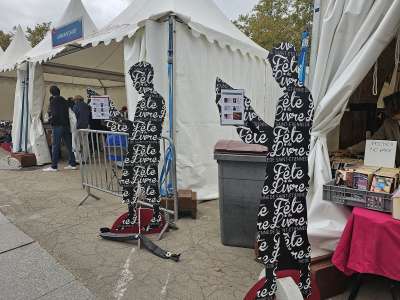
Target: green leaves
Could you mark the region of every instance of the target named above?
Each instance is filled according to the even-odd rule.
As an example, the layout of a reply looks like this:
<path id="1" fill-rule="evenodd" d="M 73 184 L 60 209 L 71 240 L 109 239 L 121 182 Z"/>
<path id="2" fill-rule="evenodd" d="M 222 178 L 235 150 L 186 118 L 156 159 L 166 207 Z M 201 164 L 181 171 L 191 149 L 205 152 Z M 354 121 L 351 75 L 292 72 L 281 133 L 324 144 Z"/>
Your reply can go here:
<path id="1" fill-rule="evenodd" d="M 13 35 L 13 33 L 8 32 L 8 33 L 1 30 L 0 31 L 0 46 L 4 51 L 8 47 L 11 42 Z"/>
<path id="2" fill-rule="evenodd" d="M 51 23 L 49 21 L 48 23 L 44 22 L 45 23 L 38 24 L 31 28 L 32 27 L 27 27 L 26 32 L 26 36 L 32 47 L 35 47 L 39 42 L 43 40 L 46 34 L 50 28 Z M 0 46 L 4 51 L 8 47 L 11 42 L 14 35 L 14 33 L 16 29 L 14 26 L 13 30 L 14 32 L 7 32 L 0 30 Z"/>
<path id="3" fill-rule="evenodd" d="M 27 27 L 27 31 L 26 29 L 27 34 L 27 38 L 30 43 L 31 43 L 32 47 L 35 47 L 39 42 L 43 40 L 46 34 L 50 28 L 50 24 L 52 23 L 48 22 L 49 23 L 43 22 L 45 23 L 35 25 L 35 27 L 33 28 Z"/>
<path id="4" fill-rule="evenodd" d="M 252 12 L 246 15 L 241 15 L 234 23 L 236 26 L 257 43 L 266 49 L 272 49 L 274 45 L 284 41 L 293 43 L 299 51 L 301 44 L 301 33 L 311 24 L 313 15 L 313 0 L 260 0 L 259 4 L 255 6 Z"/>

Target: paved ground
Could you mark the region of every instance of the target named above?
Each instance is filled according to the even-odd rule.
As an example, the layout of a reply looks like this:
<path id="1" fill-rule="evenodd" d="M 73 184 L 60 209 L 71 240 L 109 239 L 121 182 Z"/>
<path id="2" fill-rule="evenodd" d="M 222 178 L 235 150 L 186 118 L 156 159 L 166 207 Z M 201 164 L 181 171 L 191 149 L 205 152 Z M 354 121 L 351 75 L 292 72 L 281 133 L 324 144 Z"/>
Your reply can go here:
<path id="1" fill-rule="evenodd" d="M 80 176 L 78 171 L 63 171 L 56 173 L 44 173 L 39 170 L 29 171 L 0 171 L 0 210 L 15 224 L 49 253 L 63 266 L 98 299 L 136 299 L 141 300 L 152 299 L 242 299 L 247 290 L 257 279 L 262 267 L 254 261 L 253 250 L 227 247 L 220 244 L 219 231 L 218 201 L 201 203 L 197 220 L 181 219 L 178 224 L 179 230 L 168 233 L 167 237 L 159 243 L 160 247 L 182 253 L 181 262 L 177 263 L 160 259 L 144 250 L 138 250 L 134 244 L 112 242 L 100 239 L 97 234 L 99 228 L 111 225 L 117 215 L 125 211 L 125 207 L 114 197 L 98 194 L 102 198 L 98 201 L 91 199 L 82 207 L 76 206 L 85 194 L 80 187 Z M 359 299 L 380 300 L 390 299 L 384 283 L 374 281 L 361 290 Z M 59 299 L 82 299 L 67 296 Z M 342 300 L 345 296 L 336 298 Z"/>
<path id="2" fill-rule="evenodd" d="M 0 213 L 0 239 L 1 243 L 0 248 L 0 299 L 36 299 L 40 300 L 61 299 L 95 299 L 91 292 L 75 279 L 73 275 L 64 268 L 42 248 L 28 236 L 21 231 Z"/>

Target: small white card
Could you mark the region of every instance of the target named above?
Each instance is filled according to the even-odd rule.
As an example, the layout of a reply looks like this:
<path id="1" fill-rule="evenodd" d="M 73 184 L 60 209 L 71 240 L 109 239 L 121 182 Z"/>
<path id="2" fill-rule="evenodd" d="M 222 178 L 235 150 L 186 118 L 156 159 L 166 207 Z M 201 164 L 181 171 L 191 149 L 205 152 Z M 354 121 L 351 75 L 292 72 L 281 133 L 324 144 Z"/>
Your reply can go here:
<path id="1" fill-rule="evenodd" d="M 110 118 L 109 97 L 110 96 L 93 96 L 92 95 L 90 104 L 92 113 L 92 118 L 94 119 L 98 119 L 107 120 Z"/>
<path id="2" fill-rule="evenodd" d="M 390 168 L 395 168 L 395 162 L 397 147 L 397 141 L 377 140 L 367 140 L 366 143 L 364 162 L 364 165 L 369 166 L 385 167 Z"/>
<path id="3" fill-rule="evenodd" d="M 244 90 L 228 89 L 222 89 L 221 92 L 220 107 L 221 105 L 221 125 L 244 125 Z"/>

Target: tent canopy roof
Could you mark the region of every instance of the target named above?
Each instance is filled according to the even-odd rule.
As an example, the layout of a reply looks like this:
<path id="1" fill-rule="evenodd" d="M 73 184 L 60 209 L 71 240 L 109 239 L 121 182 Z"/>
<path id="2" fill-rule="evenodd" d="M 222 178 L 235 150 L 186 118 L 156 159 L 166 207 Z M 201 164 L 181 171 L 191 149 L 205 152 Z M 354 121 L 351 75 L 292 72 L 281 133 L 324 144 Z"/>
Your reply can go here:
<path id="1" fill-rule="evenodd" d="M 113 40 L 120 41 L 126 36 L 131 37 L 142 25 L 144 21 L 149 19 L 156 20 L 166 15 L 175 14 L 185 23 L 190 27 L 195 35 L 203 35 L 211 42 L 217 42 L 222 46 L 229 46 L 233 51 L 238 50 L 245 54 L 250 54 L 263 59 L 267 58 L 268 52 L 249 38 L 236 27 L 223 13 L 212 0 L 134 0 L 132 4 L 128 7 L 108 25 L 93 36 L 82 42 L 86 45 L 89 44 L 96 45 L 101 42 L 108 44 Z"/>
<path id="2" fill-rule="evenodd" d="M 124 38 L 133 36 L 139 28 L 143 27 L 146 20 L 158 20 L 166 16 L 173 14 L 190 27 L 192 33 L 196 36 L 204 35 L 209 42 L 216 42 L 222 47 L 229 46 L 232 51 L 238 50 L 244 55 L 248 54 L 261 59 L 267 59 L 268 52 L 249 38 L 236 27 L 223 13 L 212 0 L 135 0 L 123 12 L 102 29 L 99 31 L 92 30 L 91 36 L 86 34 L 84 39 L 75 43 L 82 47 L 94 47 L 102 43 L 108 45 L 114 41 L 121 42 Z M 32 61 L 41 63 L 50 59 L 59 53 L 68 49 L 67 45 L 63 47 L 52 49 L 51 44 L 51 36 L 49 33 L 45 40 L 30 52 L 29 52 L 26 58 Z M 77 14 L 70 13 L 70 11 L 82 11 L 90 19 L 80 0 L 72 0 L 65 14 L 70 17 L 67 21 L 65 15 L 59 24 L 63 24 L 77 19 Z M 85 27 L 88 22 L 84 22 Z"/>
<path id="3" fill-rule="evenodd" d="M 52 28 L 56 28 L 67 24 L 82 18 L 83 23 L 83 27 L 84 37 L 90 36 L 98 30 L 92 19 L 85 8 L 81 0 L 71 0 L 69 4 L 63 14 L 61 18 L 56 22 Z M 52 40 L 51 29 L 42 41 L 35 47 L 24 56 L 22 60 L 30 60 L 36 62 L 41 62 L 46 61 L 52 58 L 59 53 L 69 48 L 69 45 L 63 45 L 54 49 L 52 45 Z"/>
<path id="4" fill-rule="evenodd" d="M 21 26 L 18 25 L 16 32 L 12 41 L 6 50 L 3 54 L 0 51 L 0 72 L 9 71 L 14 69 L 17 63 L 22 56 L 32 49 L 30 44 L 27 39 Z"/>

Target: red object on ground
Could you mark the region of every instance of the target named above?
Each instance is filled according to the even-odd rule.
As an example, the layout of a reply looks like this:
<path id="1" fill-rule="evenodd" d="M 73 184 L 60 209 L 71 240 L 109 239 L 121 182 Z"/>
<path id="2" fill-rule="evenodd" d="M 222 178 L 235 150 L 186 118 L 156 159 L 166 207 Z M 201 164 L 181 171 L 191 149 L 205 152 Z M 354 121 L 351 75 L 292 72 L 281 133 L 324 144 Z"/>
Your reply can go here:
<path id="1" fill-rule="evenodd" d="M 282 278 L 291 277 L 295 282 L 297 285 L 300 281 L 300 272 L 297 270 L 283 270 L 277 272 L 277 276 L 278 278 Z M 250 290 L 245 297 L 244 300 L 252 300 L 256 299 L 257 292 L 262 288 L 265 282 L 265 277 L 261 279 L 250 289 Z M 309 300 L 320 300 L 320 292 L 315 279 L 314 275 L 312 275 L 312 294 L 306 299 Z"/>
<path id="2" fill-rule="evenodd" d="M 162 215 L 161 223 L 159 227 L 151 229 L 148 231 L 145 230 L 148 225 L 149 225 L 153 215 L 153 210 L 149 208 L 139 208 L 137 214 L 140 215 L 140 224 L 142 228 L 141 233 L 146 234 L 153 234 L 160 233 L 163 228 L 165 224 L 165 220 Z M 139 226 L 136 224 L 133 226 L 123 224 L 123 221 L 128 218 L 128 213 L 125 213 L 119 217 L 114 223 L 110 231 L 110 232 L 115 233 L 125 234 L 132 233 L 134 234 L 139 233 Z"/>
<path id="3" fill-rule="evenodd" d="M 360 208 L 354 208 L 351 216 L 348 221 L 336 250 L 332 259 L 333 264 L 340 270 L 349 276 L 355 273 L 368 273 L 383 276 L 400 282 L 400 221 L 394 219 L 388 214 L 378 212 Z"/>
<path id="4" fill-rule="evenodd" d="M 2 148 L 8 152 L 11 152 L 12 148 L 12 144 L 10 143 L 2 143 L 0 144 L 1 148 Z"/>

